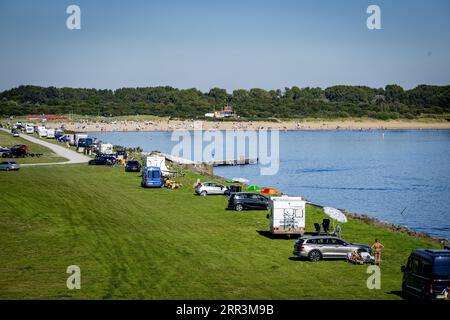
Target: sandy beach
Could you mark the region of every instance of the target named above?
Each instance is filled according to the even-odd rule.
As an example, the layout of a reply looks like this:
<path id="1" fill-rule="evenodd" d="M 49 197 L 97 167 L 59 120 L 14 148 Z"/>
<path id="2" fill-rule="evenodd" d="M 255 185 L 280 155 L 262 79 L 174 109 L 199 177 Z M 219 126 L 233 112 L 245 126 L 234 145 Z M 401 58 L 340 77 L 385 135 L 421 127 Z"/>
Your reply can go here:
<path id="1" fill-rule="evenodd" d="M 89 120 L 57 122 L 48 123 L 48 125 L 58 127 L 64 125 L 65 129 L 81 132 L 148 131 L 200 130 L 262 130 L 266 129 L 291 130 L 411 130 L 450 129 L 450 122 L 397 121 L 358 120 L 328 121 L 286 121 L 280 122 L 258 121 L 241 122 L 221 121 L 205 121 L 160 119 L 151 121 L 117 120 L 101 120 L 95 121 Z"/>

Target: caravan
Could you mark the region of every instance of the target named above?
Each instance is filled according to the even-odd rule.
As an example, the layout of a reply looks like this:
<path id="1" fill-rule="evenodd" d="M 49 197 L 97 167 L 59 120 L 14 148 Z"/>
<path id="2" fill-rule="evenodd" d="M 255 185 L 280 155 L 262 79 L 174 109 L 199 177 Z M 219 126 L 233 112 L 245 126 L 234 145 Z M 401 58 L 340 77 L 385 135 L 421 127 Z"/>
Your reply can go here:
<path id="1" fill-rule="evenodd" d="M 298 234 L 302 235 L 305 231 L 305 208 L 306 202 L 300 197 L 280 196 L 282 197 L 270 197 L 270 204 L 271 212 L 269 216 L 269 229 L 272 234 Z"/>

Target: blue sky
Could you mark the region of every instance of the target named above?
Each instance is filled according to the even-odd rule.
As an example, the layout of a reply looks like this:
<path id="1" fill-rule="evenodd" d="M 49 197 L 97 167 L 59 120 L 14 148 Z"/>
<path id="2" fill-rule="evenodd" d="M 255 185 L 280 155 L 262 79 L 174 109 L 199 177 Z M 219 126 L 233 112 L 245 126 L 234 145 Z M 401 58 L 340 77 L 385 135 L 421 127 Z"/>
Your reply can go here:
<path id="1" fill-rule="evenodd" d="M 272 89 L 295 85 L 302 87 L 325 87 L 337 84 L 366 85 L 379 88 L 395 82 L 409 89 L 423 83 L 441 85 L 450 84 L 450 0 L 370 0 L 258 0 L 150 0 L 146 1 L 92 0 L 0 0 L 0 91 L 23 84 L 104 88 L 168 85 L 181 88 L 197 88 L 205 92 L 214 86 L 229 89 L 258 87 Z M 66 7 L 71 4 L 80 5 L 82 29 L 70 31 L 66 28 Z M 366 26 L 367 8 L 371 4 L 380 5 L 382 15 L 382 30 L 368 30 Z"/>

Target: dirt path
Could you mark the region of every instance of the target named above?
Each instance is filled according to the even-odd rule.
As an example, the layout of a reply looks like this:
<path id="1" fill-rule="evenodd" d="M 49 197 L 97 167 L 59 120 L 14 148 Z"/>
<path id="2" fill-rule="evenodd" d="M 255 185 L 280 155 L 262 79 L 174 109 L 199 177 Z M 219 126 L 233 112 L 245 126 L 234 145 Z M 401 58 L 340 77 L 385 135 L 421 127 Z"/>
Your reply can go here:
<path id="1" fill-rule="evenodd" d="M 69 160 L 64 162 L 48 163 L 25 164 L 21 164 L 21 166 L 29 166 L 52 165 L 72 164 L 83 163 L 87 163 L 91 158 L 61 146 L 56 145 L 52 143 L 47 142 L 25 134 L 20 134 L 20 137 L 25 140 L 27 140 L 33 143 L 38 144 L 47 148 L 51 150 L 58 155 Z M 10 131 L 0 127 L 0 130 L 10 133 Z"/>

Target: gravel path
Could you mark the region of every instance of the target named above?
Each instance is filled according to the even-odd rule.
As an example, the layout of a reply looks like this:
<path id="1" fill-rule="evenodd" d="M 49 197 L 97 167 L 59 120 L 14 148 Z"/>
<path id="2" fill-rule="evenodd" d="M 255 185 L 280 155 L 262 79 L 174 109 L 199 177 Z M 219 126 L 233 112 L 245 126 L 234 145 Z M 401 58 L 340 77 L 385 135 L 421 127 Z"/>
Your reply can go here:
<path id="1" fill-rule="evenodd" d="M 51 150 L 58 155 L 69 160 L 64 162 L 50 163 L 23 164 L 20 166 L 29 166 L 52 165 L 72 164 L 81 163 L 87 163 L 91 158 L 61 146 L 50 143 L 25 134 L 20 134 L 20 137 L 33 143 L 41 145 Z M 0 130 L 10 133 L 10 131 L 0 127 Z"/>

